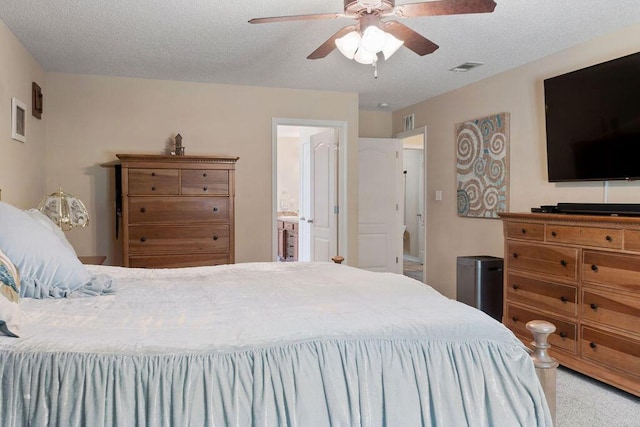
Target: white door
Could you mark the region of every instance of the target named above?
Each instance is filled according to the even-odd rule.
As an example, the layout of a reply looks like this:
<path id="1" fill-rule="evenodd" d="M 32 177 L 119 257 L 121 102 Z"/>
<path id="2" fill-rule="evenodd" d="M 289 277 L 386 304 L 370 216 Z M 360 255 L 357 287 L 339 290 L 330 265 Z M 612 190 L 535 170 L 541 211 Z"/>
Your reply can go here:
<path id="1" fill-rule="evenodd" d="M 420 164 L 419 191 L 418 195 L 419 205 L 419 254 L 420 262 L 424 264 L 425 258 L 425 209 L 424 211 L 425 203 L 425 190 L 424 186 L 425 180 L 424 178 L 425 176 L 424 149 L 420 150 L 422 158 Z"/>
<path id="2" fill-rule="evenodd" d="M 401 273 L 403 269 L 402 256 L 403 188 L 402 161 L 402 143 L 400 139 L 384 138 L 360 138 L 358 151 L 359 173 L 359 267 L 368 270 Z"/>
<path id="3" fill-rule="evenodd" d="M 310 140 L 308 139 L 301 139 L 300 154 L 300 195 L 298 239 L 298 261 L 311 261 L 310 249 L 311 243 L 311 223 L 307 223 L 307 217 L 311 218 L 310 177 L 310 169 L 311 165 L 310 152 Z"/>
<path id="4" fill-rule="evenodd" d="M 311 261 L 330 261 L 333 256 L 337 255 L 337 209 L 335 196 L 337 187 L 336 174 L 337 144 L 337 133 L 335 129 L 331 128 L 311 136 L 309 153 L 310 159 L 310 216 L 304 217 L 309 225 L 310 245 L 310 251 L 309 255 Z"/>

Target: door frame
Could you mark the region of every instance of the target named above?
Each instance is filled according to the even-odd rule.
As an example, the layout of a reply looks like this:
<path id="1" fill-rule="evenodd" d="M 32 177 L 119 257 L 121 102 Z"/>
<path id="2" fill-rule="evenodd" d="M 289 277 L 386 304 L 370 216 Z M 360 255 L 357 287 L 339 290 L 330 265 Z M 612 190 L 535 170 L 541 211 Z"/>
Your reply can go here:
<path id="1" fill-rule="evenodd" d="M 423 158 L 424 166 L 423 179 L 424 193 L 423 208 L 425 225 L 424 228 L 424 253 L 422 261 L 423 265 L 423 282 L 427 284 L 427 267 L 428 239 L 427 240 L 428 232 L 427 222 L 428 216 L 428 189 L 427 185 L 428 181 L 427 176 L 428 176 L 427 159 L 428 159 L 427 152 L 427 126 L 422 126 L 414 129 L 398 133 L 392 137 L 402 139 L 418 135 L 423 135 Z M 402 196 L 404 202 L 404 193 Z"/>
<path id="2" fill-rule="evenodd" d="M 337 242 L 339 255 L 343 256 L 348 265 L 348 213 L 347 208 L 348 204 L 347 151 L 346 147 L 348 126 L 347 121 L 282 118 L 272 118 L 272 261 L 277 261 L 277 166 L 277 152 L 278 126 L 292 126 L 326 128 L 333 128 L 337 129 L 338 148 L 337 161 L 336 195 L 335 199 L 338 203 L 337 230 L 338 237 Z"/>

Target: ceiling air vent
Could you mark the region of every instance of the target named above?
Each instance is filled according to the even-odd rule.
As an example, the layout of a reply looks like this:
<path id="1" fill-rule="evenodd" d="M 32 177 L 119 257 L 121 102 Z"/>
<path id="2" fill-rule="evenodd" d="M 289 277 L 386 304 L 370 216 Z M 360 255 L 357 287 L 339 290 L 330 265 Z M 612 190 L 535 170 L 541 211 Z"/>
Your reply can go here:
<path id="1" fill-rule="evenodd" d="M 450 71 L 457 72 L 466 72 L 470 70 L 479 66 L 484 65 L 484 63 L 476 62 L 466 62 L 462 64 L 451 69 L 450 70 Z"/>

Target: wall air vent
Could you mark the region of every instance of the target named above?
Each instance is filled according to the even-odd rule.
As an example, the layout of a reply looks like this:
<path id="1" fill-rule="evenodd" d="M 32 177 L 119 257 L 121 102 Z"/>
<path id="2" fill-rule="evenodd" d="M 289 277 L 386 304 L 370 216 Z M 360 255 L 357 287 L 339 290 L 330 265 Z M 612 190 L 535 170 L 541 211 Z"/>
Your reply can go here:
<path id="1" fill-rule="evenodd" d="M 474 68 L 475 68 L 485 64 L 484 63 L 476 62 L 466 62 L 464 63 L 449 70 L 449 71 L 458 72 L 466 72 Z"/>

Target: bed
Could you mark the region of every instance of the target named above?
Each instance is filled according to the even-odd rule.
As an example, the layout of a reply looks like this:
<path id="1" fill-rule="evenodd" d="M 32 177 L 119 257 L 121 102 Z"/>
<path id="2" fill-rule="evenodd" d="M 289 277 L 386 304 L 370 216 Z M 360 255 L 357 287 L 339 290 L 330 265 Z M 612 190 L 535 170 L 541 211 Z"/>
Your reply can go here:
<path id="1" fill-rule="evenodd" d="M 111 277 L 118 284 L 115 294 L 83 298 L 21 299 L 22 321 L 20 338 L 0 337 L 0 425 L 129 426 L 466 426 L 551 426 L 551 417 L 531 359 L 520 342 L 506 328 L 482 312 L 442 296 L 432 288 L 407 277 L 389 273 L 375 273 L 333 263 L 250 263 L 224 266 L 158 270 L 87 266 L 90 275 Z"/>
<path id="2" fill-rule="evenodd" d="M 371 272 L 332 263 L 253 263 L 177 269 L 142 269 L 82 265 L 63 233 L 45 215 L 33 210 L 24 211 L 0 201 L 0 425 L 4 427 L 33 426 L 303 426 L 551 426 L 552 414 L 527 351 L 508 329 L 480 311 L 446 298 L 425 284 L 401 275 Z"/>

